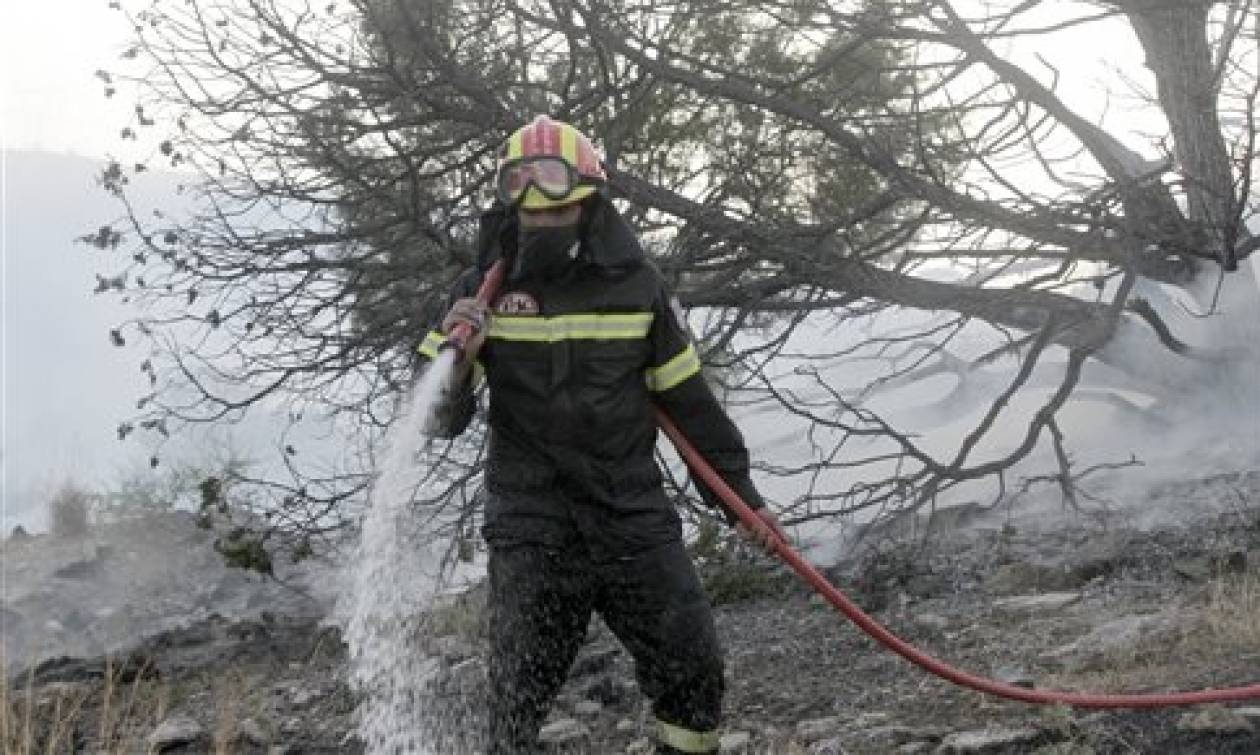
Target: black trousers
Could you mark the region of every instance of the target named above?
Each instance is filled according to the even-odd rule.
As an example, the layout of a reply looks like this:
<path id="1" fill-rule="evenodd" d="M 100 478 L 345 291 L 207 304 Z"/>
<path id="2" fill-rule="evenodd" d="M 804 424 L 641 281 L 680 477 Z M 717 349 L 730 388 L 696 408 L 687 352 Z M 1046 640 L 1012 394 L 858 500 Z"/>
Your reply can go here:
<path id="1" fill-rule="evenodd" d="M 595 561 L 581 545 L 560 550 L 529 544 L 491 547 L 489 566 L 490 592 L 489 621 L 490 647 L 489 753 L 536 753 L 541 725 L 585 637 L 592 611 L 597 611 L 634 658 L 640 688 L 652 701 L 657 720 L 689 731 L 710 732 L 718 728 L 723 688 L 723 666 L 710 606 L 688 554 L 680 541 L 672 541 L 620 558 Z"/>

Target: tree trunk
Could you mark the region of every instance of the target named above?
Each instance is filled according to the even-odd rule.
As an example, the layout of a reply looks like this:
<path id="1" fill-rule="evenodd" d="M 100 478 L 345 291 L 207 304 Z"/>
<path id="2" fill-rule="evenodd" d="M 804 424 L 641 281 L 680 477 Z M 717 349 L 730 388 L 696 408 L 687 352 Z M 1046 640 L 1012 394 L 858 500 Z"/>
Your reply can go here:
<path id="1" fill-rule="evenodd" d="M 1232 269 L 1234 248 L 1238 241 L 1233 182 L 1229 156 L 1217 112 L 1217 97 L 1219 86 L 1207 37 L 1208 14 L 1213 3 L 1200 0 L 1183 0 L 1179 2 L 1153 2 L 1149 0 L 1129 0 L 1123 4 L 1146 56 L 1146 65 L 1155 73 L 1159 103 L 1168 119 L 1173 139 L 1173 153 L 1184 180 L 1188 218 L 1200 232 L 1201 242 L 1209 246 L 1210 253 Z"/>

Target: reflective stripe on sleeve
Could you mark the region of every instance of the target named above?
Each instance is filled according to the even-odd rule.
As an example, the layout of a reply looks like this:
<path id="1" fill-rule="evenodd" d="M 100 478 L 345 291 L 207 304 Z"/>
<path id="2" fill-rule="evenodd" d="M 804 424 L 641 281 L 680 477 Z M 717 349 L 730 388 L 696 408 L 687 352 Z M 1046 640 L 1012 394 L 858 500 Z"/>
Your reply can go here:
<path id="1" fill-rule="evenodd" d="M 653 321 L 653 312 L 640 313 L 576 314 L 547 317 L 535 316 L 513 316 L 497 315 L 491 320 L 488 336 L 493 339 L 512 341 L 555 342 L 570 340 L 604 340 L 645 338 Z"/>
<path id="2" fill-rule="evenodd" d="M 703 731 L 696 731 L 662 721 L 657 718 L 658 736 L 660 743 L 686 753 L 713 753 L 718 751 L 720 740 L 717 730 Z"/>
<path id="3" fill-rule="evenodd" d="M 446 340 L 446 335 L 435 330 L 428 332 L 418 348 L 418 353 L 430 359 L 435 359 L 439 353 L 442 345 Z M 478 387 L 484 378 L 484 368 L 479 359 L 473 362 L 473 386 Z"/>
<path id="4" fill-rule="evenodd" d="M 436 358 L 441 346 L 447 337 L 439 331 L 433 330 L 428 333 L 420 344 L 418 349 L 419 353 L 431 359 Z"/>
<path id="5" fill-rule="evenodd" d="M 701 371 L 701 362 L 693 346 L 688 344 L 685 349 L 659 367 L 651 368 L 646 371 L 645 377 L 649 390 L 656 392 L 662 392 L 670 389 Z"/>

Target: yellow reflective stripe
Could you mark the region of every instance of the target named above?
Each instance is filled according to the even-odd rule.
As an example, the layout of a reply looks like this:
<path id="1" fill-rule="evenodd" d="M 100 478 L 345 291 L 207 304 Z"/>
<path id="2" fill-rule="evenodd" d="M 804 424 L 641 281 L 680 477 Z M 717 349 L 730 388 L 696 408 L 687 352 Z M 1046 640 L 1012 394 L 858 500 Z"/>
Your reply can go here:
<path id="1" fill-rule="evenodd" d="M 693 346 L 689 344 L 686 348 L 663 365 L 647 370 L 645 376 L 649 390 L 656 392 L 662 392 L 668 390 L 701 371 L 701 362 Z"/>
<path id="2" fill-rule="evenodd" d="M 657 719 L 658 735 L 660 743 L 680 751 L 690 753 L 712 753 L 718 751 L 720 740 L 717 730 L 699 731 L 688 729 L 672 724 Z"/>
<path id="3" fill-rule="evenodd" d="M 578 166 L 578 157 L 577 138 L 576 131 L 572 128 L 562 128 L 560 130 L 560 153 L 562 157 L 570 166 Z"/>
<path id="4" fill-rule="evenodd" d="M 419 353 L 431 359 L 436 358 L 442 345 L 446 340 L 446 336 L 438 331 L 430 331 L 425 337 L 417 349 Z M 484 379 L 484 368 L 480 360 L 475 360 L 473 364 L 473 387 L 477 388 Z"/>
<path id="5" fill-rule="evenodd" d="M 505 159 L 509 160 L 521 157 L 523 153 L 523 135 L 521 129 L 511 135 L 509 139 L 507 153 Z"/>
<path id="6" fill-rule="evenodd" d="M 428 332 L 418 348 L 419 353 L 432 359 L 436 357 L 442 344 L 446 339 L 445 335 L 436 330 Z"/>
<path id="7" fill-rule="evenodd" d="M 563 315 L 550 317 L 497 315 L 491 320 L 488 336 L 493 339 L 513 341 L 554 342 L 569 340 L 603 340 L 644 338 L 648 334 L 653 318 L 653 313 L 586 314 Z"/>

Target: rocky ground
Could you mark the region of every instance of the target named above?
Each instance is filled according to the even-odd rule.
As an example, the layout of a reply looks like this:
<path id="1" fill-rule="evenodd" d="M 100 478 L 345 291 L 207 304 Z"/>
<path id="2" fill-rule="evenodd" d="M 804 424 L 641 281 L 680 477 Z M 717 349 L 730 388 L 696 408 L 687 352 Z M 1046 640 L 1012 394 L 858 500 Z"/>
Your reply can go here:
<path id="1" fill-rule="evenodd" d="M 982 517 L 963 530 L 888 531 L 827 572 L 832 579 L 899 636 L 964 669 L 1024 686 L 1097 692 L 1186 690 L 1260 683 L 1260 471 L 1222 475 L 1148 491 L 1142 503 L 1210 513 L 1147 529 L 1071 516 L 1048 528 L 1007 516 Z M 123 580 L 123 563 L 158 561 L 140 545 L 77 546 L 85 558 L 51 557 L 63 545 L 37 539 L 5 545 L 5 572 L 26 570 L 20 593 L 4 595 L 5 645 L 30 649 L 40 634 L 77 637 L 64 654 L 10 672 L 5 702 L 5 752 L 358 752 L 344 646 L 337 629 L 326 625 L 313 594 L 202 563 L 196 535 L 172 524 L 182 557 L 202 569 L 198 580 L 168 584 L 151 576 L 105 608 L 92 601 L 105 582 Z M 723 749 L 732 753 L 1243 753 L 1260 752 L 1260 700 L 1224 706 L 1106 711 L 1007 702 L 949 685 L 881 649 L 774 563 L 748 553 L 703 553 L 727 652 L 729 685 Z M 649 752 L 650 717 L 625 653 L 597 620 L 545 731 L 553 752 Z M 428 709 L 441 714 L 430 735 L 438 752 L 473 752 L 485 670 L 476 590 L 434 613 L 422 646 L 441 661 L 430 683 Z M 131 627 L 152 621 L 142 643 L 106 658 L 93 653 L 122 613 Z M 73 621 L 52 615 L 76 609 Z"/>

